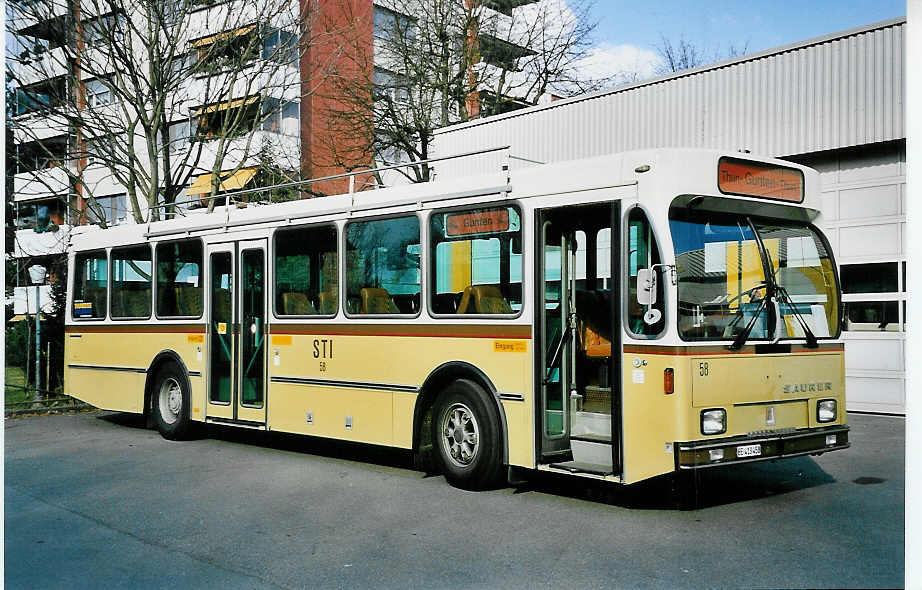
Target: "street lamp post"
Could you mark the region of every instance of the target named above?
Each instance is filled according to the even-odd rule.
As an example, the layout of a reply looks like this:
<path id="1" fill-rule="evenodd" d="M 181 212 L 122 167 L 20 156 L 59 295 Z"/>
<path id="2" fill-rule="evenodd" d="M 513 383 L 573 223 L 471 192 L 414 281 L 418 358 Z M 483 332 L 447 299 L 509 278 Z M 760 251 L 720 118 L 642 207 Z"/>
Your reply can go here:
<path id="1" fill-rule="evenodd" d="M 44 282 L 46 274 L 46 268 L 40 265 L 32 265 L 28 270 L 33 283 L 35 287 L 35 300 L 36 304 L 35 325 L 35 395 L 34 397 L 37 401 L 42 399 L 40 376 L 40 356 L 41 352 L 40 339 L 41 332 L 40 323 L 41 308 L 40 293 L 40 287 Z"/>

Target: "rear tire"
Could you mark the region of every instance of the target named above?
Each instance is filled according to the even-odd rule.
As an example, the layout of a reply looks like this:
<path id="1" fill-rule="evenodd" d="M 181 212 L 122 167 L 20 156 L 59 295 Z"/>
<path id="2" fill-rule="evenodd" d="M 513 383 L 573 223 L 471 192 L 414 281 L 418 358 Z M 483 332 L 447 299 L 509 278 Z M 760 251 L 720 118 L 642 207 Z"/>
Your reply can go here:
<path id="1" fill-rule="evenodd" d="M 473 381 L 461 379 L 450 383 L 436 400 L 432 423 L 432 437 L 439 463 L 446 478 L 452 485 L 465 489 L 483 489 L 495 486 L 499 481 L 503 465 L 502 457 L 503 439 L 498 411 L 486 392 Z"/>
<path id="2" fill-rule="evenodd" d="M 151 398 L 151 408 L 157 428 L 163 437 L 169 440 L 185 440 L 192 436 L 193 427 L 190 416 L 190 396 L 188 383 L 184 372 L 174 363 L 170 363 L 163 366 L 157 373 Z"/>

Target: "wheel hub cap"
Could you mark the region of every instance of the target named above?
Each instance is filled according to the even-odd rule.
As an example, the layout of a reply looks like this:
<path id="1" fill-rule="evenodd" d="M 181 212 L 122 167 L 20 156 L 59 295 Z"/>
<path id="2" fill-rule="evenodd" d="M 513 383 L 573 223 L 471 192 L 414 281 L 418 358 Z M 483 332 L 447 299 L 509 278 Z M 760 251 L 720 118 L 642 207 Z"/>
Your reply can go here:
<path id="1" fill-rule="evenodd" d="M 182 410 L 183 399 L 181 386 L 175 379 L 169 378 L 164 381 L 161 386 L 158 397 L 159 406 L 161 418 L 168 424 L 174 424 L 180 417 Z"/>
<path id="2" fill-rule="evenodd" d="M 178 414 L 181 408 L 181 403 L 182 401 L 181 394 L 178 390 L 178 388 L 171 388 L 169 395 L 169 408 L 172 413 Z"/>
<path id="3" fill-rule="evenodd" d="M 476 456 L 479 449 L 479 428 L 473 412 L 465 405 L 461 403 L 455 403 L 442 414 L 440 430 L 442 434 L 440 442 L 447 458 L 456 466 L 463 467 L 470 465 Z"/>

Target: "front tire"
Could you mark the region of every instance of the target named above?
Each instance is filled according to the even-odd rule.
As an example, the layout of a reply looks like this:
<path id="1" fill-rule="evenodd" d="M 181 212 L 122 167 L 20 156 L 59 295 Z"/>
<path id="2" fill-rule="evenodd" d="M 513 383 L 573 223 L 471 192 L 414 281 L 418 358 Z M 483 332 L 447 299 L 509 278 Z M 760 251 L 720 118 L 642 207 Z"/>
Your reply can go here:
<path id="1" fill-rule="evenodd" d="M 502 452 L 503 438 L 497 409 L 482 388 L 471 380 L 457 380 L 449 385 L 439 396 L 436 402 L 432 423 L 432 436 L 443 473 L 451 484 L 464 489 L 485 489 L 497 484 L 502 468 Z"/>
<path id="2" fill-rule="evenodd" d="M 192 433 L 192 425 L 190 415 L 190 395 L 187 380 L 185 375 L 176 364 L 171 363 L 162 367 L 157 374 L 151 400 L 152 411 L 157 428 L 163 437 L 169 440 L 183 440 L 189 438 Z"/>

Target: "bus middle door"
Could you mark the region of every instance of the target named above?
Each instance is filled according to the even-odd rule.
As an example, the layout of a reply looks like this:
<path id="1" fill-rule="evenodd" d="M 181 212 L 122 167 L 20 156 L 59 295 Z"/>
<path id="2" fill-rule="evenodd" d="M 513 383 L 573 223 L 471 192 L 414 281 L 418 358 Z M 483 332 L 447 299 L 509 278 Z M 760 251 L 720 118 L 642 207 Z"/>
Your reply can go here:
<path id="1" fill-rule="evenodd" d="M 210 275 L 209 300 L 209 369 L 207 415 L 211 421 L 228 422 L 261 427 L 266 424 L 266 357 L 268 330 L 266 323 L 266 240 L 254 240 L 210 246 L 208 255 Z"/>

